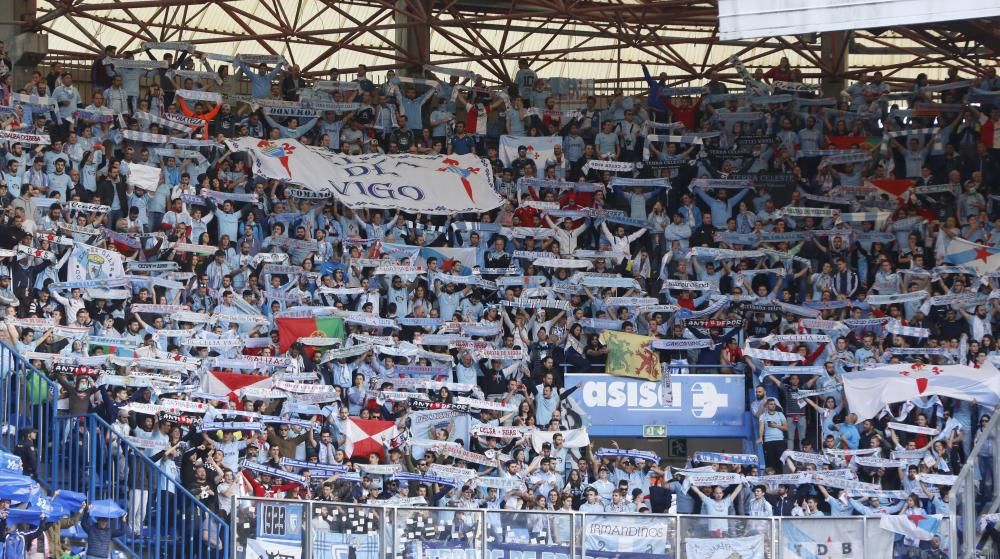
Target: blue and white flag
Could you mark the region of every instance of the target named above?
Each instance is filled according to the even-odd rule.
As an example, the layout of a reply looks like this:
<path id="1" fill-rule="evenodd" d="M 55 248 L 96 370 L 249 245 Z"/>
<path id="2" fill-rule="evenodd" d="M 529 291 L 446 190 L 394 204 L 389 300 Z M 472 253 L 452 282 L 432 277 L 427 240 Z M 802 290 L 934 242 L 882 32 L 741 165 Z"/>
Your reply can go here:
<path id="1" fill-rule="evenodd" d="M 472 273 L 473 268 L 476 264 L 477 256 L 477 248 L 425 247 L 419 248 L 419 256 L 425 259 L 436 258 L 439 264 L 439 269 L 445 272 L 450 272 L 454 267 L 458 266 L 462 275 L 468 275 Z"/>
<path id="2" fill-rule="evenodd" d="M 22 473 L 22 459 L 18 456 L 4 451 L 0 451 L 0 469 L 14 472 L 19 474 Z"/>
<path id="3" fill-rule="evenodd" d="M 944 253 L 944 260 L 950 264 L 973 267 L 978 273 L 988 273 L 1000 269 L 1000 248 L 996 248 L 974 243 L 964 239 L 956 237 L 946 243 Z"/>
<path id="4" fill-rule="evenodd" d="M 729 305 L 730 301 L 729 297 L 722 297 L 711 304 L 707 307 L 701 310 L 696 310 L 682 309 L 676 313 L 676 317 L 680 319 L 697 318 L 712 315 Z"/>
<path id="5" fill-rule="evenodd" d="M 649 178 L 643 179 L 620 177 L 612 177 L 611 186 L 627 187 L 664 188 L 670 188 L 670 184 L 668 178 Z"/>
<path id="6" fill-rule="evenodd" d="M 864 523 L 849 519 L 838 520 L 831 518 L 819 523 L 806 518 L 801 520 L 786 518 L 781 522 L 783 549 L 782 557 L 789 559 L 820 559 L 836 557 L 860 557 L 864 555 L 865 542 Z M 891 550 L 891 540 L 888 546 L 871 549 L 884 549 Z"/>

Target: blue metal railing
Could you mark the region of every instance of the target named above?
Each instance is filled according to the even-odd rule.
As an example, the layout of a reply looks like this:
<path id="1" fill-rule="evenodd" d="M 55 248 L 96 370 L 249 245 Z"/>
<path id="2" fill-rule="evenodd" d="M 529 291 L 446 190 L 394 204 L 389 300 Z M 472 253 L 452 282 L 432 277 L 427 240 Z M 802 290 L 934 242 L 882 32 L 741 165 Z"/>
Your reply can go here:
<path id="1" fill-rule="evenodd" d="M 5 344 L 0 343 L 0 447 L 12 451 L 23 428 L 32 427 L 38 430 L 36 479 L 49 490 L 64 489 L 85 493 L 90 500 L 112 499 L 128 513 L 121 523 L 121 535 L 115 540 L 119 548 L 133 557 L 164 559 L 228 559 L 232 556 L 230 527 L 227 521 L 201 502 L 148 456 L 147 452 L 134 446 L 96 414 L 72 416 L 58 409 L 60 387 Z"/>

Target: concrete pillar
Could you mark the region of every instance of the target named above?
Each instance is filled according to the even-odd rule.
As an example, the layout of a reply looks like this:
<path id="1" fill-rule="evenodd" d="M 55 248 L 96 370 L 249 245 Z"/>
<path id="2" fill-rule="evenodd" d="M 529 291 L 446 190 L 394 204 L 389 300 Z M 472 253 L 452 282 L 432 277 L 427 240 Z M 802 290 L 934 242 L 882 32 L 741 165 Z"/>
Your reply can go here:
<path id="1" fill-rule="evenodd" d="M 836 97 L 846 86 L 843 75 L 848 69 L 849 48 L 848 43 L 851 39 L 850 32 L 837 31 L 821 33 L 821 58 L 827 68 L 822 79 L 822 91 L 826 97 Z"/>
<path id="2" fill-rule="evenodd" d="M 13 72 L 15 85 L 19 87 L 29 80 L 31 72 L 38 68 L 48 50 L 47 35 L 25 30 L 30 29 L 36 15 L 36 5 L 35 0 L 0 0 L 0 35 L 0 39 L 4 42 L 7 55 L 14 64 Z M 23 21 L 23 26 L 12 22 Z"/>
<path id="3" fill-rule="evenodd" d="M 411 77 L 421 76 L 423 65 L 430 63 L 430 46 L 431 34 L 429 25 L 420 25 L 412 27 L 400 28 L 395 31 L 395 42 L 407 51 L 400 53 L 397 49 L 396 56 L 411 58 L 415 61 L 405 69 L 404 73 Z M 406 12 L 415 12 L 414 4 L 423 4 L 423 13 L 430 13 L 432 5 L 431 0 L 396 0 L 397 11 L 394 16 L 397 23 L 409 23 L 411 20 Z"/>

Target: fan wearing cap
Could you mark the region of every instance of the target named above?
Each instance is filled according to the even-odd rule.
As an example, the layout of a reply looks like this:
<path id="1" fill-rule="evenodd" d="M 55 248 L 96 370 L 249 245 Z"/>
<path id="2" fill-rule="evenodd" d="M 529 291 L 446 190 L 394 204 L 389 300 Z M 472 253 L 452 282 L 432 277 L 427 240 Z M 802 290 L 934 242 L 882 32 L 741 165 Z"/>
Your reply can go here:
<path id="1" fill-rule="evenodd" d="M 229 103 L 223 103 L 220 114 L 216 117 L 212 123 L 212 133 L 215 135 L 221 134 L 227 138 L 235 137 L 238 124 L 241 120 L 240 116 L 232 111 L 232 105 Z"/>

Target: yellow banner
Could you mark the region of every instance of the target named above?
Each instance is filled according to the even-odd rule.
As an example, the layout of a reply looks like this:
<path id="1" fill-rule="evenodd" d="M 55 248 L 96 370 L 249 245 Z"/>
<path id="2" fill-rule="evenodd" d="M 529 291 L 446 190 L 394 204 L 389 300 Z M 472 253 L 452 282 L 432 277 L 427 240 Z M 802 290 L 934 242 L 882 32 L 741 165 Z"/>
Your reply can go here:
<path id="1" fill-rule="evenodd" d="M 608 355 L 606 367 L 607 374 L 657 381 L 661 379 L 662 373 L 657 352 L 651 348 L 650 343 L 656 338 L 615 331 L 606 331 L 601 334 L 601 340 L 608 348 Z"/>

